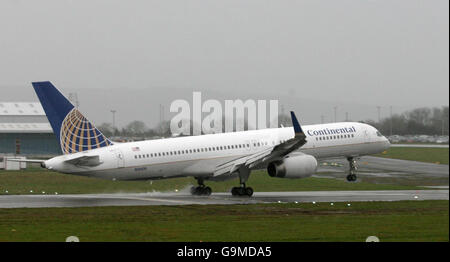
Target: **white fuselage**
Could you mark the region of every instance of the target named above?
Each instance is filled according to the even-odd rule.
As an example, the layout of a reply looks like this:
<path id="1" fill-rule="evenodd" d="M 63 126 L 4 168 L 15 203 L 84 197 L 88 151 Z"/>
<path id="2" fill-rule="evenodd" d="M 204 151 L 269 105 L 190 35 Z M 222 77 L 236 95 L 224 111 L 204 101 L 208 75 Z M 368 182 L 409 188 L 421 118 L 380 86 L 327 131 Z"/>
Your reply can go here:
<path id="1" fill-rule="evenodd" d="M 213 177 L 214 170 L 217 166 L 240 157 L 253 154 L 281 143 L 294 137 L 294 131 L 292 127 L 279 128 L 206 135 L 182 137 L 126 143 L 115 143 L 111 146 L 101 148 L 53 158 L 45 162 L 45 167 L 59 172 L 107 179 L 128 180 L 144 180 L 188 176 L 201 177 L 214 180 L 223 180 L 233 178 L 230 174 L 219 177 Z M 374 128 L 366 124 L 351 122 L 303 126 L 307 142 L 298 150 L 302 153 L 311 155 L 318 159 L 345 157 L 353 157 L 378 153 L 386 150 L 389 146 L 389 141 Z M 95 167 L 79 166 L 64 162 L 72 156 L 87 156 L 98 155 L 101 163 Z"/>

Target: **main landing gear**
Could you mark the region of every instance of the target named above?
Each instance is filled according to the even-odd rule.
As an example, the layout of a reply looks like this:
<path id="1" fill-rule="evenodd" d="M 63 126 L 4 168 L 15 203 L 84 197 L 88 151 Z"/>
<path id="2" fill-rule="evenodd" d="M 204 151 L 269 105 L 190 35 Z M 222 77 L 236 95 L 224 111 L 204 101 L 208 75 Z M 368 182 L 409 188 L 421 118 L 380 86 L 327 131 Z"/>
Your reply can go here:
<path id="1" fill-rule="evenodd" d="M 198 181 L 199 186 L 195 187 L 191 187 L 191 194 L 194 195 L 199 195 L 197 196 L 203 195 L 207 196 L 211 195 L 212 191 L 210 187 L 204 185 L 204 180 L 201 178 L 197 178 L 197 183 Z"/>
<path id="2" fill-rule="evenodd" d="M 349 162 L 349 173 L 346 178 L 348 182 L 353 182 L 357 180 L 356 171 L 357 169 L 356 164 L 356 160 L 352 157 L 348 157 L 347 159 Z"/>
<path id="3" fill-rule="evenodd" d="M 231 191 L 232 195 L 235 196 L 247 196 L 251 197 L 252 196 L 254 191 L 253 190 L 251 187 L 246 187 L 244 182 L 240 187 L 233 187 Z"/>
<path id="4" fill-rule="evenodd" d="M 250 174 L 250 170 L 246 168 L 240 168 L 238 172 L 241 186 L 239 187 L 233 187 L 231 191 L 232 195 L 235 196 L 246 196 L 250 197 L 252 196 L 254 192 L 252 188 L 250 187 L 246 187 L 246 183 L 248 179 Z"/>

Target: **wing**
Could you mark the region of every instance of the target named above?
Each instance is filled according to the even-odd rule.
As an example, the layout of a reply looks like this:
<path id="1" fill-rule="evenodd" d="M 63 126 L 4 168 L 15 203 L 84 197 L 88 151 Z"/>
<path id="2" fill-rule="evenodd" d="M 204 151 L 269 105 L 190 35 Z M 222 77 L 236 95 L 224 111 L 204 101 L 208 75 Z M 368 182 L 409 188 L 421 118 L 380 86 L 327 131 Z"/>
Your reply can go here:
<path id="1" fill-rule="evenodd" d="M 263 165 L 277 159 L 281 158 L 304 145 L 307 141 L 306 140 L 306 136 L 303 131 L 296 117 L 294 112 L 291 111 L 291 118 L 293 125 L 295 133 L 294 138 L 288 140 L 280 144 L 275 146 L 256 153 L 252 155 L 239 158 L 217 166 L 214 172 L 214 177 L 223 175 L 227 174 L 231 174 L 236 171 L 240 168 L 244 166 L 250 169 L 254 169 L 255 167 Z"/>

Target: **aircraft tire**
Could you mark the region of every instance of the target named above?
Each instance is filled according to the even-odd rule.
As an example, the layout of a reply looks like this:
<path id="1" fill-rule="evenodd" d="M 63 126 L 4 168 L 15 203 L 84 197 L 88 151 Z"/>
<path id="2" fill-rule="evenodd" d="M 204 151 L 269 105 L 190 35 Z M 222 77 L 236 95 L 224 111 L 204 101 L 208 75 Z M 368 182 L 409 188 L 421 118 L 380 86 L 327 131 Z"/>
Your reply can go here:
<path id="1" fill-rule="evenodd" d="M 233 187 L 231 191 L 233 197 L 234 196 L 235 196 L 239 195 L 238 188 L 237 187 Z"/>
<path id="2" fill-rule="evenodd" d="M 245 192 L 247 196 L 251 197 L 252 196 L 254 192 L 252 188 L 251 187 L 247 187 L 246 189 L 245 187 Z"/>
<path id="3" fill-rule="evenodd" d="M 209 187 L 204 187 L 202 191 L 203 195 L 210 196 L 212 192 L 212 189 Z"/>

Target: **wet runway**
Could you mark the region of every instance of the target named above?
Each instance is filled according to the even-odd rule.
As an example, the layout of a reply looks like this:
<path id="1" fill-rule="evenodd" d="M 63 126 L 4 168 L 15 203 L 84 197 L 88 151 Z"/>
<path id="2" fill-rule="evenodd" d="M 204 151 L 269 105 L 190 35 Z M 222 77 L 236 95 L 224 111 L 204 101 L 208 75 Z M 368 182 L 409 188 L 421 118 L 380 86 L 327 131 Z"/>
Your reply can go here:
<path id="1" fill-rule="evenodd" d="M 429 186 L 430 190 L 395 191 L 336 191 L 270 192 L 255 192 L 254 197 L 232 197 L 230 193 L 213 193 L 210 197 L 198 196 L 192 196 L 186 192 L 157 193 L 111 194 L 84 194 L 62 195 L 0 195 L 0 208 L 23 208 L 46 207 L 82 207 L 105 206 L 132 206 L 155 205 L 189 205 L 232 204 L 274 203 L 331 202 L 378 201 L 421 200 L 449 200 L 448 184 L 449 172 L 449 166 L 429 163 L 366 156 L 358 159 L 358 175 L 362 181 L 367 177 L 376 178 L 416 179 L 420 182 L 432 179 L 440 179 L 444 184 Z M 348 164 L 346 160 L 339 159 L 322 163 L 318 170 L 320 174 L 314 175 L 318 177 L 328 177 L 344 179 Z"/>
<path id="2" fill-rule="evenodd" d="M 369 156 L 368 156 L 360 157 L 357 162 L 358 171 L 364 171 L 361 175 L 366 174 L 370 175 L 371 173 L 375 175 L 380 174 L 380 175 L 394 173 L 412 176 L 416 176 L 418 175 L 428 177 L 449 177 L 449 165 L 429 163 L 414 161 Z M 338 159 L 325 162 L 329 165 L 320 165 L 318 172 L 324 172 L 341 173 L 348 168 L 348 162 L 344 159 Z M 330 165 L 334 163 L 338 165 L 336 166 Z"/>
<path id="3" fill-rule="evenodd" d="M 184 193 L 153 193 L 131 194 L 96 194 L 74 195 L 6 195 L 0 196 L 0 208 L 22 208 L 55 207 L 83 207 L 106 206 L 134 206 L 169 205 L 187 205 L 238 204 L 276 203 L 332 202 L 376 201 L 423 200 L 449 200 L 449 189 L 446 190 L 419 190 L 403 191 L 399 190 L 387 191 L 340 191 L 286 192 L 256 192 L 253 197 L 233 197 L 228 193 L 215 193 L 210 196 L 194 196 Z"/>

